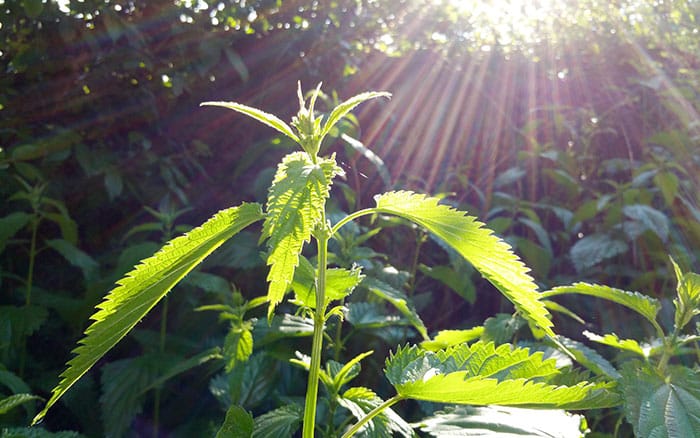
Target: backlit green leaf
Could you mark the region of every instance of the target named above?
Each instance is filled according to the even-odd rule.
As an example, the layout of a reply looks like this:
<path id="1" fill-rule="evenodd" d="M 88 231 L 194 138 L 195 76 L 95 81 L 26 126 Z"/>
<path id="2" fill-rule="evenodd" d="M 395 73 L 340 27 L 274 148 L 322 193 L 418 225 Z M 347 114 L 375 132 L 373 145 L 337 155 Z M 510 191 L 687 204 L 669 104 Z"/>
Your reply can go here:
<path id="1" fill-rule="evenodd" d="M 475 267 L 482 275 L 499 289 L 515 306 L 524 317 L 553 337 L 552 324 L 549 318 L 549 313 L 540 299 L 536 284 L 528 274 L 528 269 L 512 251 L 510 246 L 494 235 L 473 217 L 444 205 L 438 205 L 438 198 L 432 198 L 405 191 L 387 193 L 375 197 L 378 212 L 398 215 L 426 228 L 450 245 Z"/>
<path id="2" fill-rule="evenodd" d="M 41 400 L 41 397 L 30 394 L 20 393 L 21 394 L 16 394 L 6 397 L 0 399 L 0 415 L 5 414 L 16 407 L 33 400 Z"/>
<path id="3" fill-rule="evenodd" d="M 215 106 L 227 108 L 249 116 L 273 128 L 298 143 L 299 139 L 290 126 L 274 115 L 255 108 L 233 102 L 210 101 L 201 103 L 200 106 Z"/>
<path id="4" fill-rule="evenodd" d="M 643 316 L 653 324 L 656 324 L 656 316 L 662 306 L 659 301 L 651 297 L 635 292 L 631 292 L 602 285 L 592 284 L 582 282 L 578 282 L 571 285 L 565 286 L 558 286 L 542 293 L 543 298 L 547 298 L 559 295 L 570 294 L 578 294 L 592 296 L 608 300 L 627 307 L 637 312 Z"/>
<path id="5" fill-rule="evenodd" d="M 363 102 L 374 98 L 383 97 L 389 98 L 392 94 L 385 92 L 365 92 L 354 96 L 343 102 L 333 109 L 321 131 L 321 139 L 330 132 L 331 128 L 343 117 L 351 111 L 357 106 Z"/>
<path id="6" fill-rule="evenodd" d="M 530 353 L 528 349 L 514 348 L 506 344 L 496 348 L 493 343 L 478 342 L 470 346 L 465 344 L 433 353 L 413 347 L 401 348 L 387 360 L 385 374 L 401 397 L 427 401 L 479 405 L 499 404 L 504 405 L 528 405 L 540 407 L 563 407 L 569 404 L 581 403 L 583 407 L 595 391 L 607 389 L 608 383 L 579 382 L 573 385 L 550 385 L 545 380 L 559 374 L 554 359 L 543 360 L 543 352 Z"/>
<path id="7" fill-rule="evenodd" d="M 68 362 L 68 367 L 61 375 L 60 383 L 54 389 L 51 397 L 42 411 L 34 418 L 34 423 L 38 422 L 55 402 L 108 351 L 132 329 L 170 290 L 176 284 L 206 257 L 228 239 L 247 226 L 263 217 L 260 206 L 256 204 L 245 204 L 221 211 L 201 226 L 169 242 L 155 255 L 145 260 L 118 282 L 118 286 L 110 292 L 102 303 L 97 306 L 98 310 L 91 318 L 94 322 L 88 328 L 80 344 L 73 352 L 77 355 Z"/>
<path id="8" fill-rule="evenodd" d="M 270 316 L 275 307 L 283 298 L 293 279 L 295 269 L 299 262 L 299 255 L 305 242 L 308 242 L 315 227 L 320 225 L 333 177 L 343 172 L 335 163 L 334 158 L 318 159 L 315 165 L 306 152 L 296 152 L 285 156 L 278 168 L 268 195 L 267 214 L 263 229 L 263 238 L 268 238 L 267 242 L 270 252 L 267 263 L 271 267 L 267 278 L 270 283 L 267 296 L 270 304 L 268 314 Z"/>
<path id="9" fill-rule="evenodd" d="M 350 270 L 339 268 L 333 268 L 327 269 L 326 274 L 325 305 L 332 301 L 342 299 L 349 295 L 364 277 L 359 266 L 357 266 Z M 302 257 L 299 265 L 295 271 L 292 286 L 297 300 L 302 304 L 310 308 L 316 308 L 316 295 L 315 290 L 316 270 L 306 258 Z"/>

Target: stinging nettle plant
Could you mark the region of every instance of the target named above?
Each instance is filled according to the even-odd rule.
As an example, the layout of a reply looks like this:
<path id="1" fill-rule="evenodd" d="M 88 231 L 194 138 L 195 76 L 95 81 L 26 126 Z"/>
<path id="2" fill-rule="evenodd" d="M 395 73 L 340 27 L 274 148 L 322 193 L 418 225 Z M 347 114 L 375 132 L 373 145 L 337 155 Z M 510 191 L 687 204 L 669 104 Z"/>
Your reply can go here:
<path id="1" fill-rule="evenodd" d="M 315 115 L 314 106 L 320 92 L 320 83 L 307 102 L 299 86 L 299 111 L 289 125 L 272 114 L 241 104 L 229 102 L 206 102 L 201 105 L 225 107 L 247 115 L 275 129 L 300 145 L 302 150 L 289 153 L 281 161 L 268 192 L 267 204 L 247 203 L 220 211 L 199 227 L 170 241 L 156 254 L 144 260 L 123 278 L 97 307 L 97 311 L 46 405 L 34 420 L 35 425 L 70 387 L 118 342 L 182 279 L 217 248 L 249 225 L 263 220 L 260 242 L 266 242 L 269 287 L 266 297 L 269 320 L 291 288 L 297 269 L 303 266 L 308 274 L 308 263 L 301 256 L 304 246 L 314 241 L 317 254 L 307 294 L 292 301 L 312 316 L 314 326 L 310 359 L 302 364 L 309 370 L 304 410 L 293 407 L 277 409 L 279 415 L 300 416 L 303 438 L 312 438 L 315 432 L 319 381 L 338 390 L 352 379 L 366 353 L 357 356 L 341 367 L 322 367 L 325 324 L 332 315 L 342 316 L 342 306 L 338 304 L 364 280 L 360 268 L 346 269 L 328 266 L 328 244 L 343 226 L 364 216 L 381 214 L 397 216 L 424 228 L 449 246 L 470 263 L 507 298 L 514 304 L 516 312 L 528 322 L 534 333 L 567 351 L 554 334 L 546 302 L 524 265 L 508 245 L 473 217 L 440 203 L 438 199 L 407 191 L 392 191 L 375 196 L 376 206 L 351 213 L 333 224 L 327 218 L 326 205 L 334 178 L 344 174 L 333 156 L 319 156 L 324 139 L 338 122 L 358 105 L 368 100 L 391 95 L 384 92 L 365 92 L 340 103 L 325 119 Z M 474 405 L 505 405 L 557 409 L 579 409 L 612 406 L 620 403 L 609 381 L 575 381 L 543 354 L 505 344 L 498 346 L 491 342 L 479 341 L 473 344 L 459 343 L 431 350 L 416 346 L 399 346 L 386 361 L 385 374 L 397 394 L 384 402 L 367 388 L 350 388 L 342 395 L 343 403 L 359 421 L 344 431 L 347 438 L 360 431 L 374 430 L 382 424 L 404 436 L 412 436 L 411 427 L 390 410 L 391 405 L 406 399 Z M 270 431 L 268 421 L 254 421 L 248 412 L 234 405 L 227 414 L 223 429 L 247 431 L 245 436 L 265 434 Z"/>

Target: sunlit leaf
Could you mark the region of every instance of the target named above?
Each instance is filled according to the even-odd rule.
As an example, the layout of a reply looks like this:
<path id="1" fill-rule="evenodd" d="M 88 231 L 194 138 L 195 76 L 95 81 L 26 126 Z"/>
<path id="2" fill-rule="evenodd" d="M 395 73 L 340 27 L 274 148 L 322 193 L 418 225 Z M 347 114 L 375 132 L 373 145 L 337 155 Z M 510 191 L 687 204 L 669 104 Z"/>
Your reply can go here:
<path id="1" fill-rule="evenodd" d="M 389 98 L 392 94 L 385 92 L 365 92 L 354 96 L 343 102 L 334 108 L 323 126 L 321 133 L 321 138 L 325 137 L 330 131 L 333 126 L 343 117 L 351 111 L 357 106 L 363 102 L 374 98 L 383 97 Z"/>
<path id="2" fill-rule="evenodd" d="M 602 336 L 585 330 L 582 334 L 590 340 L 601 344 L 606 345 L 622 350 L 629 351 L 646 358 L 649 356 L 650 351 L 646 350 L 634 339 L 621 339 L 614 333 Z"/>
<path id="3" fill-rule="evenodd" d="M 435 351 L 460 344 L 473 341 L 479 339 L 482 335 L 484 331 L 483 325 L 469 329 L 463 330 L 441 330 L 433 339 L 421 342 L 421 347 L 430 351 Z"/>
<path id="4" fill-rule="evenodd" d="M 355 266 L 350 270 L 339 268 L 329 268 L 326 272 L 325 305 L 332 301 L 343 299 L 351 293 L 364 277 L 359 266 Z M 294 274 L 294 278 L 292 285 L 297 301 L 310 308 L 316 308 L 316 270 L 306 258 L 302 257 L 299 265 Z"/>
<path id="5" fill-rule="evenodd" d="M 320 224 L 333 177 L 343 172 L 335 163 L 334 158 L 318 159 L 315 165 L 307 153 L 297 152 L 288 155 L 281 161 L 269 192 L 267 206 L 267 214 L 263 229 L 263 236 L 267 241 L 270 252 L 267 263 L 271 267 L 267 278 L 270 283 L 267 296 L 269 301 L 268 317 L 270 317 L 274 308 L 283 298 L 293 279 L 295 269 L 299 262 L 299 255 L 305 242 L 309 242 L 313 229 Z"/>
<path id="6" fill-rule="evenodd" d="M 474 218 L 444 205 L 438 205 L 438 198 L 432 198 L 405 191 L 398 191 L 376 196 L 377 211 L 401 216 L 426 228 L 451 246 L 477 269 L 482 275 L 499 289 L 515 306 L 522 316 L 544 330 L 547 335 L 554 336 L 548 312 L 540 299 L 536 284 L 528 274 L 528 269 L 512 251 L 510 246 L 494 235 Z"/>
<path id="7" fill-rule="evenodd" d="M 558 338 L 561 343 L 566 346 L 568 350 L 572 353 L 577 362 L 596 374 L 606 376 L 613 379 L 620 379 L 620 374 L 613 365 L 596 351 L 580 342 L 560 336 Z"/>
<path id="8" fill-rule="evenodd" d="M 434 353 L 411 347 L 401 348 L 386 361 L 385 374 L 401 397 L 427 401 L 477 405 L 499 404 L 504 405 L 528 405 L 544 408 L 565 407 L 570 404 L 580 404 L 579 408 L 586 406 L 598 390 L 604 391 L 609 385 L 604 383 L 579 382 L 573 385 L 553 385 L 546 383 L 546 378 L 556 376 L 559 372 L 553 359 L 543 360 L 542 352 L 530 353 L 528 349 L 513 348 L 507 344 L 494 349 L 493 343 L 478 342 L 470 346 L 465 344 Z M 614 398 L 601 398 L 587 408 L 614 403 Z"/>
<path id="9" fill-rule="evenodd" d="M 565 286 L 558 286 L 542 293 L 543 297 L 547 298 L 560 295 L 569 294 L 578 294 L 597 297 L 611 301 L 627 307 L 637 312 L 643 316 L 653 324 L 655 324 L 656 316 L 661 308 L 660 302 L 654 298 L 635 292 L 631 292 L 603 285 L 591 284 L 582 282 L 578 282 L 571 285 Z"/>
<path id="10" fill-rule="evenodd" d="M 256 204 L 244 204 L 240 206 L 221 211 L 201 226 L 171 241 L 152 257 L 145 260 L 118 282 L 118 286 L 110 292 L 102 303 L 98 305 L 98 311 L 91 317 L 94 321 L 86 331 L 85 336 L 74 351 L 76 356 L 68 362 L 68 367 L 61 375 L 61 380 L 44 408 L 34 419 L 34 423 L 38 422 L 55 402 L 110 349 L 130 331 L 170 290 L 176 284 L 206 257 L 228 239 L 247 226 L 263 217 L 260 206 Z"/>
<path id="11" fill-rule="evenodd" d="M 249 116 L 261 122 L 266 125 L 271 127 L 298 143 L 299 139 L 290 126 L 274 115 L 252 107 L 233 102 L 210 101 L 201 103 L 200 106 L 216 106 L 231 109 Z"/>
<path id="12" fill-rule="evenodd" d="M 35 400 L 41 400 L 41 397 L 30 394 L 22 393 L 18 394 L 14 394 L 8 397 L 0 398 L 0 415 L 5 414 L 11 410 L 25 403 Z"/>

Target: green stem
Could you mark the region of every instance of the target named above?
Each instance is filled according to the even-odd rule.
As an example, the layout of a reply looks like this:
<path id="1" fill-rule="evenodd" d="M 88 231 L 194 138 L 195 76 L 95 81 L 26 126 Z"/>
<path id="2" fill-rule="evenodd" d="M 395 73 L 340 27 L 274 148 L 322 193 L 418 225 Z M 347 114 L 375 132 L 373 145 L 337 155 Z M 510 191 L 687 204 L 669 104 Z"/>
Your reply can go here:
<path id="1" fill-rule="evenodd" d="M 30 244 L 29 263 L 26 283 L 25 302 L 25 306 L 30 306 L 32 301 L 33 275 L 37 251 L 36 249 L 38 229 L 40 218 L 36 216 L 32 221 L 32 232 Z M 22 335 L 22 342 L 19 367 L 19 374 L 20 378 L 23 378 L 25 369 L 27 350 L 27 336 Z"/>
<path id="2" fill-rule="evenodd" d="M 377 415 L 386 409 L 390 407 L 396 403 L 404 399 L 404 397 L 400 395 L 396 395 L 375 408 L 371 411 L 343 435 L 342 434 L 342 438 L 349 438 L 355 433 L 361 429 L 364 425 Z"/>
<path id="3" fill-rule="evenodd" d="M 302 438 L 314 438 L 314 432 L 319 379 L 325 322 L 325 295 L 327 258 L 329 234 L 328 230 L 324 228 L 319 232 L 317 237 L 318 251 L 318 274 L 316 288 L 316 308 L 314 314 L 314 327 L 311 359 L 305 404 Z M 325 213 L 322 221 L 325 227 Z"/>

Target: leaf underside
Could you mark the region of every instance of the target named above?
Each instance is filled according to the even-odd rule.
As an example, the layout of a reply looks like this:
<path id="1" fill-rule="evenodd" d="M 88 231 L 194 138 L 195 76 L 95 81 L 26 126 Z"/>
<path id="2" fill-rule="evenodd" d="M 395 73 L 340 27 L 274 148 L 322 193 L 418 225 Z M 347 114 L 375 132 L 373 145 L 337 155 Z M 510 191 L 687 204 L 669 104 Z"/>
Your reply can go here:
<path id="1" fill-rule="evenodd" d="M 79 344 L 73 352 L 76 356 L 67 363 L 67 369 L 61 374 L 59 383 L 53 390 L 52 395 L 45 407 L 33 420 L 34 425 L 43 418 L 48 410 L 65 392 L 142 319 L 175 285 L 207 256 L 228 239 L 247 226 L 263 217 L 259 204 L 246 203 L 239 206 L 220 211 L 201 226 L 184 235 L 172 240 L 153 256 L 144 260 L 123 278 L 117 282 L 118 286 L 110 292 L 97 307 L 97 311 L 91 318 L 94 322 L 89 326 Z"/>
<path id="2" fill-rule="evenodd" d="M 266 216 L 263 228 L 263 238 L 267 238 L 269 253 L 267 264 L 271 267 L 268 275 L 269 287 L 267 296 L 269 301 L 268 316 L 283 298 L 293 279 L 303 245 L 310 240 L 311 234 L 322 221 L 325 202 L 328 197 L 333 177 L 343 172 L 335 163 L 334 157 L 326 159 L 320 157 L 315 165 L 306 152 L 295 152 L 285 156 L 279 166 L 269 191 Z"/>
<path id="3" fill-rule="evenodd" d="M 439 199 L 404 191 L 384 193 L 375 197 L 378 211 L 400 216 L 424 227 L 447 243 L 476 268 L 482 275 L 502 292 L 515 306 L 522 316 L 543 330 L 547 335 L 554 337 L 549 313 L 541 299 L 536 285 L 528 273 L 528 269 L 512 251 L 511 247 L 495 235 L 475 218 L 445 205 L 438 204 Z"/>

